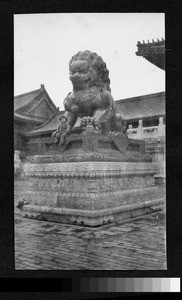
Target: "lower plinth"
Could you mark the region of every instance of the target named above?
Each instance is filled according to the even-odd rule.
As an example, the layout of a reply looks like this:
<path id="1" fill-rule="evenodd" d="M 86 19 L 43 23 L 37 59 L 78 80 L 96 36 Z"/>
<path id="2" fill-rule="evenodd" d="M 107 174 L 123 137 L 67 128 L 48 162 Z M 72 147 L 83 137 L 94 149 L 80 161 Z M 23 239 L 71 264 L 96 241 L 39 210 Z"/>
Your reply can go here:
<path id="1" fill-rule="evenodd" d="M 78 163 L 72 162 L 61 163 L 29 164 L 25 165 L 25 174 L 29 179 L 30 185 L 24 197 L 26 202 L 21 206 L 21 210 L 24 217 L 32 218 L 43 220 L 94 227 L 117 222 L 153 212 L 162 208 L 165 202 L 164 193 L 164 186 L 156 186 L 154 176 L 157 172 L 156 164 L 145 162 L 96 162 L 82 162 Z"/>
<path id="2" fill-rule="evenodd" d="M 33 205 L 24 205 L 22 211 L 22 215 L 25 217 L 35 219 L 42 221 L 46 221 L 70 224 L 84 226 L 95 227 L 100 226 L 111 223 L 117 223 L 129 219 L 137 217 L 142 215 L 152 213 L 160 210 L 163 208 L 165 201 L 164 198 L 154 199 L 150 201 L 146 201 L 141 203 L 119 206 L 107 209 L 103 209 L 95 211 L 82 210 L 76 209 L 61 208 L 57 207 L 56 208 L 43 206 Z"/>

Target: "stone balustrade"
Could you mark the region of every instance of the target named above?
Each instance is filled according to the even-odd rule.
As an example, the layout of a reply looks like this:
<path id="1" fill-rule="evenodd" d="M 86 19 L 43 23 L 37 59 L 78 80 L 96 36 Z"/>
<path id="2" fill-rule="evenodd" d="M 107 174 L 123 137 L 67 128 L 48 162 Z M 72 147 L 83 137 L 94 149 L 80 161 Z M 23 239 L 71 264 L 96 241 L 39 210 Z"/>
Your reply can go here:
<path id="1" fill-rule="evenodd" d="M 132 125 L 129 125 L 127 132 L 128 137 L 134 139 L 148 139 L 160 137 L 164 137 L 165 135 L 165 126 L 163 123 L 163 119 L 161 116 L 159 119 L 159 125 L 157 126 L 143 127 L 143 123 L 142 120 L 139 120 L 139 124 L 138 128 L 132 128 Z"/>

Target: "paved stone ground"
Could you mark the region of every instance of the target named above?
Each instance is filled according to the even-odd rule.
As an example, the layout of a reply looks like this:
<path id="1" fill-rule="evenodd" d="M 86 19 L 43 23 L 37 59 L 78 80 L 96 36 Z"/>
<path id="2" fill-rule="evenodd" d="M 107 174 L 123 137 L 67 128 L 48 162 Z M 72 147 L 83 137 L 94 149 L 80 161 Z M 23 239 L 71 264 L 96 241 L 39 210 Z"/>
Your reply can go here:
<path id="1" fill-rule="evenodd" d="M 22 218 L 20 212 L 16 207 L 18 201 L 22 199 L 27 183 L 22 181 L 15 182 L 15 269 L 18 270 L 162 270 L 167 268 L 166 257 L 166 238 L 165 213 L 161 211 L 150 215 L 146 215 L 120 224 L 110 225 L 95 229 L 50 222 L 33 220 Z"/>

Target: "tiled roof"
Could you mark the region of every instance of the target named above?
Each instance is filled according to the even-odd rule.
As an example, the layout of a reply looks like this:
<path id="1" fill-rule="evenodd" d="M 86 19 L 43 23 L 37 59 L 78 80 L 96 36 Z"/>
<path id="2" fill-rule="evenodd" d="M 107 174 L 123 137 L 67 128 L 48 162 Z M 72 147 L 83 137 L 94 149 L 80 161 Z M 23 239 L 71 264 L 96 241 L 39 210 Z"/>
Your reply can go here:
<path id="1" fill-rule="evenodd" d="M 159 93 L 149 94 L 147 95 L 129 98 L 115 101 L 119 112 L 124 119 L 126 120 L 130 120 L 147 118 L 157 116 L 161 116 L 165 115 L 165 92 L 161 92 Z"/>
<path id="2" fill-rule="evenodd" d="M 26 121 L 35 123 L 40 124 L 45 123 L 47 120 L 47 118 L 30 115 L 26 115 L 20 114 L 16 112 L 14 112 L 14 118 L 15 120 Z"/>
<path id="3" fill-rule="evenodd" d="M 48 121 L 36 128 L 36 130 L 31 131 L 27 133 L 27 135 L 31 135 L 33 133 L 38 134 L 40 133 L 51 132 L 57 129 L 59 123 L 61 122 L 59 120 L 60 116 L 65 112 L 61 111 L 57 111 Z"/>
<path id="4" fill-rule="evenodd" d="M 165 70 L 165 41 L 163 38 L 161 41 L 157 40 L 156 43 L 153 39 L 152 42 L 145 43 L 143 40 L 143 43 L 139 42 L 137 44 L 138 50 L 136 53 L 137 56 L 142 56 L 149 61 L 158 67 L 164 70 Z"/>
<path id="5" fill-rule="evenodd" d="M 14 111 L 16 111 L 19 113 L 28 114 L 24 112 L 23 112 L 26 106 L 26 109 L 30 110 L 31 105 L 33 104 L 34 100 L 38 99 L 40 95 L 42 96 L 46 96 L 47 100 L 48 100 L 48 104 L 53 113 L 54 112 L 58 109 L 54 103 L 47 92 L 43 84 L 42 86 L 42 83 L 40 89 L 36 90 L 26 93 L 19 95 L 14 97 Z"/>
<path id="6" fill-rule="evenodd" d="M 62 114 L 64 114 L 64 111 L 57 111 L 47 122 L 41 125 L 34 130 L 29 132 L 26 134 L 27 136 L 32 135 L 37 135 L 46 133 L 50 133 L 57 129 L 58 125 L 59 125 L 60 121 L 59 119 Z M 74 126 L 74 128 L 75 128 L 79 127 L 81 118 L 79 116 Z"/>
<path id="7" fill-rule="evenodd" d="M 15 111 L 20 108 L 26 105 L 32 101 L 37 95 L 38 97 L 38 95 L 40 91 L 40 89 L 39 89 L 26 93 L 22 94 L 14 97 L 14 109 Z"/>

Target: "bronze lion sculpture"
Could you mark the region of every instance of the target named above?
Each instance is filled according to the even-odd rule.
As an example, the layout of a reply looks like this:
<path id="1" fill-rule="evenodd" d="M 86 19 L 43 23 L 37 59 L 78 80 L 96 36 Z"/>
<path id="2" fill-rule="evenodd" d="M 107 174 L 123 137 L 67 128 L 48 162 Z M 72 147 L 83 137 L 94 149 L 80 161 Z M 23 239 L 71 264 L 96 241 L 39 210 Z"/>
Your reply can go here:
<path id="1" fill-rule="evenodd" d="M 78 117 L 82 118 L 85 117 L 93 117 L 95 121 L 102 129 L 102 133 L 106 134 L 110 132 L 119 132 L 123 133 L 126 129 L 124 125 L 124 121 L 121 117 L 117 110 L 116 105 L 112 96 L 110 86 L 109 72 L 103 59 L 95 53 L 85 50 L 87 51 L 81 51 L 76 54 L 72 58 L 69 63 L 70 79 L 73 85 L 73 91 L 67 95 L 64 101 L 65 113 L 67 117 L 71 128 L 75 125 Z"/>

